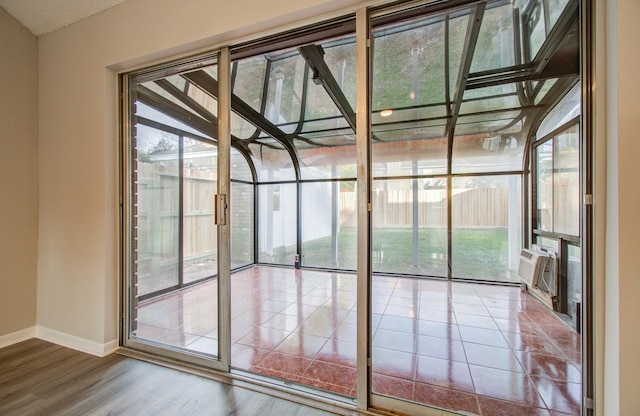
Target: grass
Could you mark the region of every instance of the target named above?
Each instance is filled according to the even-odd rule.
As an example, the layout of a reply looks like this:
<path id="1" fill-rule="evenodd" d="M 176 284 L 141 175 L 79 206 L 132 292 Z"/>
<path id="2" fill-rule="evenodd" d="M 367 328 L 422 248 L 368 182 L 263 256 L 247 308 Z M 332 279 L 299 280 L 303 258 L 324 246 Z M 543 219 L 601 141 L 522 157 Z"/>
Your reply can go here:
<path id="1" fill-rule="evenodd" d="M 417 264 L 413 265 L 413 237 L 411 229 L 374 229 L 372 240 L 372 260 L 374 272 L 401 273 L 436 276 L 447 276 L 447 241 L 446 231 L 441 229 L 420 229 L 418 239 Z M 455 229 L 452 234 L 452 275 L 455 277 L 499 281 L 509 280 L 508 267 L 508 234 L 505 228 L 493 228 L 489 229 Z M 356 231 L 352 229 L 344 229 L 338 233 L 338 257 L 336 263 L 332 253 L 330 236 L 308 241 L 303 244 L 303 265 L 310 267 L 321 267 L 356 270 Z M 292 264 L 295 247 L 278 247 L 270 259 L 274 263 Z"/>

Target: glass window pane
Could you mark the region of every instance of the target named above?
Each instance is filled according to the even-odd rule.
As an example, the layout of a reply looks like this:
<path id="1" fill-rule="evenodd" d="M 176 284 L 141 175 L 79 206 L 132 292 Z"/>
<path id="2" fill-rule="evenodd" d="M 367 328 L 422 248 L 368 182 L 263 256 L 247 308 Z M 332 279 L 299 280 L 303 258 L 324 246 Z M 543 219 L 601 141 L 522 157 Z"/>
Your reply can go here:
<path id="1" fill-rule="evenodd" d="M 579 128 L 577 124 L 554 138 L 554 145 L 553 186 L 554 191 L 553 200 L 553 224 L 554 232 L 578 236 L 580 232 L 580 153 Z"/>
<path id="2" fill-rule="evenodd" d="M 372 147 L 373 171 L 373 177 L 402 176 L 412 175 L 412 168 L 414 161 L 417 166 L 417 174 L 424 175 L 434 175 L 447 173 L 447 164 L 448 140 L 441 136 L 437 138 L 430 138 L 411 140 L 404 140 L 385 142 L 373 142 Z"/>
<path id="3" fill-rule="evenodd" d="M 535 244 L 536 244 L 545 248 L 550 249 L 557 253 L 559 251 L 558 244 L 558 240 L 555 239 L 538 236 L 536 236 L 535 240 Z"/>
<path id="4" fill-rule="evenodd" d="M 518 282 L 517 270 L 521 246 L 521 177 L 517 175 L 506 175 L 502 176 L 458 177 L 452 178 L 452 277 L 477 279 L 493 281 Z"/>
<path id="5" fill-rule="evenodd" d="M 355 92 L 356 84 L 355 77 L 356 72 L 355 61 L 355 37 L 349 35 L 349 37 L 335 41 L 330 42 L 322 45 L 325 53 L 324 58 L 328 68 L 329 68 L 342 92 L 350 103 L 351 107 L 355 110 L 356 106 L 356 90 Z"/>
<path id="6" fill-rule="evenodd" d="M 374 30 L 373 75 L 372 107 L 374 111 L 386 109 L 393 109 L 441 102 L 445 101 L 445 61 L 444 56 L 445 26 L 443 18 L 428 18 L 391 26 L 379 27 Z"/>
<path id="7" fill-rule="evenodd" d="M 257 127 L 239 115 L 232 111 L 230 121 L 230 128 L 232 137 L 243 139 L 248 139 L 252 137 L 257 131 Z"/>
<path id="8" fill-rule="evenodd" d="M 460 65 L 462 61 L 462 55 L 467 34 L 469 15 L 468 9 L 463 15 L 450 19 L 449 28 L 449 79 L 450 90 L 448 94 L 448 98 L 452 99 L 457 86 L 460 69 Z"/>
<path id="9" fill-rule="evenodd" d="M 536 184 L 536 189 L 537 195 L 536 199 L 537 221 L 537 228 L 543 231 L 553 231 L 553 217 L 554 213 L 553 204 L 553 139 L 544 143 L 536 148 L 536 169 L 537 173 Z"/>
<path id="10" fill-rule="evenodd" d="M 553 78 L 555 79 L 551 79 L 543 81 L 543 85 L 540 89 L 536 96 L 534 101 L 537 106 L 543 99 L 544 99 L 546 95 L 553 86 L 557 82 L 558 78 Z"/>
<path id="11" fill-rule="evenodd" d="M 249 147 L 252 160 L 256 169 L 259 182 L 272 181 L 282 181 L 295 180 L 296 178 L 292 160 L 287 150 L 279 143 L 274 140 L 267 140 L 263 142 L 251 143 Z"/>
<path id="12" fill-rule="evenodd" d="M 258 185 L 258 230 L 257 234 L 259 251 L 258 262 L 265 263 L 294 265 L 297 252 L 296 242 L 297 234 L 297 189 L 296 184 L 281 184 L 277 185 Z"/>
<path id="13" fill-rule="evenodd" d="M 294 55 L 286 58 L 273 60 L 270 65 L 267 103 L 265 117 L 276 125 L 280 125 L 293 122 L 298 122 L 300 118 L 303 81 L 305 62 L 299 55 Z"/>
<path id="14" fill-rule="evenodd" d="M 581 100 L 580 85 L 578 82 L 571 90 L 551 111 L 545 118 L 536 133 L 537 140 L 543 138 L 558 128 L 580 115 L 581 109 Z"/>
<path id="15" fill-rule="evenodd" d="M 213 276 L 217 274 L 217 237 L 214 214 L 213 197 L 217 192 L 217 147 L 211 144 L 200 142 L 195 140 L 185 139 L 183 165 L 183 282 L 187 283 Z"/>
<path id="16" fill-rule="evenodd" d="M 233 63 L 236 65 L 236 75 L 233 84 L 233 93 L 256 111 L 261 112 L 262 95 L 264 87 L 263 82 L 265 76 L 267 61 L 264 56 L 256 56 L 247 58 Z"/>
<path id="17" fill-rule="evenodd" d="M 567 253 L 568 257 L 567 262 L 567 289 L 568 311 L 569 315 L 575 317 L 580 312 L 576 309 L 576 305 L 582 300 L 582 263 L 581 250 L 580 246 L 576 246 L 569 244 L 567 248 Z"/>
<path id="18" fill-rule="evenodd" d="M 141 296 L 171 287 L 179 284 L 179 203 L 180 199 L 179 186 L 179 137 L 174 135 L 144 126 L 138 125 L 136 130 L 135 145 L 136 158 L 134 191 L 137 203 L 134 207 L 136 252 L 135 272 L 137 296 Z"/>
<path id="19" fill-rule="evenodd" d="M 398 180 L 373 180 L 373 196 L 372 266 L 374 272 L 402 273 L 433 276 L 447 276 L 447 235 L 446 231 L 447 221 L 447 193 L 446 186 L 441 186 L 440 180 L 426 179 L 402 179 Z"/>
<path id="20" fill-rule="evenodd" d="M 524 148 L 524 141 L 521 122 L 514 123 L 514 119 L 507 116 L 514 116 L 514 112 L 485 115 L 486 119 L 481 122 L 476 121 L 469 123 L 465 121 L 471 121 L 472 117 L 461 117 L 456 129 L 456 135 L 453 142 L 452 173 L 465 173 L 515 171 L 522 170 L 522 163 Z"/>
<path id="21" fill-rule="evenodd" d="M 230 228 L 231 250 L 231 267 L 235 268 L 254 263 L 254 186 L 249 184 L 231 182 L 230 209 L 231 217 Z M 231 171 L 235 169 L 232 166 Z"/>
<path id="22" fill-rule="evenodd" d="M 509 3 L 503 6 L 488 8 L 484 14 L 471 67 L 471 72 L 479 72 L 499 68 L 509 67 L 515 65 L 514 52 L 513 23 L 513 6 Z"/>
<path id="23" fill-rule="evenodd" d="M 341 178 L 356 178 L 356 148 L 353 143 L 352 145 L 340 145 L 324 147 L 316 147 L 298 148 L 298 154 L 300 162 L 300 167 L 302 179 L 318 179 Z"/>
<path id="24" fill-rule="evenodd" d="M 533 3 L 532 8 L 526 23 L 529 30 L 529 57 L 532 62 L 543 44 L 546 38 L 546 31 L 543 8 L 543 4 L 542 0 L 538 0 Z"/>
<path id="25" fill-rule="evenodd" d="M 559 18 L 569 1 L 570 0 L 547 0 L 548 11 L 550 23 L 549 21 L 549 31 L 551 30 Z"/>
<path id="26" fill-rule="evenodd" d="M 460 108 L 460 114 L 469 114 L 489 111 L 514 109 L 520 107 L 520 102 L 516 94 L 512 95 L 506 95 L 495 97 L 490 97 L 482 99 L 478 99 L 462 102 Z"/>
<path id="27" fill-rule="evenodd" d="M 356 242 L 357 238 L 356 227 L 356 191 L 355 182 L 325 182 L 305 183 L 302 187 L 302 265 L 309 267 L 331 268 L 349 270 L 356 270 Z"/>
<path id="28" fill-rule="evenodd" d="M 151 107 L 142 102 L 138 101 L 136 104 L 136 117 L 144 118 L 186 132 L 198 136 L 203 136 L 213 138 L 213 134 L 210 132 L 204 132 L 197 130 L 166 114 L 156 108 Z"/>
<path id="29" fill-rule="evenodd" d="M 230 157 L 230 174 L 232 180 L 238 180 L 250 182 L 254 182 L 253 176 L 247 160 L 238 150 L 232 147 Z"/>
<path id="30" fill-rule="evenodd" d="M 427 119 L 441 118 L 446 117 L 446 109 L 445 105 L 429 105 L 431 106 L 419 107 L 415 107 L 403 109 L 385 109 L 385 111 L 374 111 L 372 114 L 372 122 L 374 131 L 383 128 L 384 125 L 389 124 L 393 125 L 402 122 L 406 123 L 411 122 L 417 123 L 434 122 L 442 122 L 439 120 L 424 120 Z"/>

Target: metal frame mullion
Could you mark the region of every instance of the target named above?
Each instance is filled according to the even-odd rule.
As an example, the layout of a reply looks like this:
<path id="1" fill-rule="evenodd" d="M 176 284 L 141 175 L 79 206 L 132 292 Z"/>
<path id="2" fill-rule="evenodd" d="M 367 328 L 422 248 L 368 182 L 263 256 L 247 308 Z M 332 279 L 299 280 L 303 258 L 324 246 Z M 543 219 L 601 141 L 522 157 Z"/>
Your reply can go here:
<path id="1" fill-rule="evenodd" d="M 447 173 L 451 175 L 452 171 L 452 158 L 455 129 L 465 90 L 474 53 L 486 6 L 484 2 L 474 6 L 473 12 L 470 14 L 465 42 L 462 53 L 463 60 L 459 69 L 459 71 L 450 119 L 449 119 L 445 130 L 448 136 L 447 163 Z M 453 189 L 452 191 L 453 179 L 448 175 L 447 183 L 447 279 L 452 280 L 452 217 L 452 201 Z"/>
<path id="2" fill-rule="evenodd" d="M 179 135 L 178 142 L 178 201 L 178 284 L 181 289 L 184 285 L 184 226 L 184 150 L 184 137 Z"/>
<path id="3" fill-rule="evenodd" d="M 356 137 L 357 159 L 357 336 L 357 363 L 356 367 L 357 383 L 357 408 L 366 411 L 369 407 L 370 397 L 371 334 L 372 336 L 370 315 L 371 309 L 371 252 L 370 248 L 371 240 L 371 125 L 370 116 L 371 112 L 370 91 L 371 87 L 370 42 L 371 33 L 368 9 L 362 7 L 356 11 Z"/>
<path id="4" fill-rule="evenodd" d="M 231 64 L 229 48 L 225 47 L 220 51 L 218 67 L 218 75 L 220 79 L 218 87 L 218 144 L 217 191 L 218 195 L 228 195 L 227 203 L 230 208 L 230 163 L 231 129 L 230 121 L 231 115 Z M 230 337 L 231 327 L 231 307 L 230 302 L 231 298 L 230 275 L 230 214 L 228 206 L 223 214 L 227 219 L 225 223 L 217 225 L 218 254 L 218 318 L 219 358 L 222 370 L 229 371 L 230 365 L 231 341 Z"/>
<path id="5" fill-rule="evenodd" d="M 583 267 L 582 274 L 583 293 L 582 298 L 583 305 L 581 318 L 582 334 L 582 404 L 584 416 L 591 416 L 596 413 L 593 405 L 594 399 L 598 399 L 595 395 L 594 387 L 595 381 L 595 365 L 594 348 L 595 344 L 594 295 L 595 284 L 594 279 L 594 213 L 593 194 L 595 189 L 593 173 L 595 161 L 594 148 L 595 124 L 594 106 L 595 70 L 596 66 L 595 55 L 595 2 L 590 0 L 581 0 L 581 57 L 582 89 L 583 93 L 581 113 L 583 122 L 580 129 L 582 178 L 581 189 L 584 199 L 581 212 L 581 254 Z"/>

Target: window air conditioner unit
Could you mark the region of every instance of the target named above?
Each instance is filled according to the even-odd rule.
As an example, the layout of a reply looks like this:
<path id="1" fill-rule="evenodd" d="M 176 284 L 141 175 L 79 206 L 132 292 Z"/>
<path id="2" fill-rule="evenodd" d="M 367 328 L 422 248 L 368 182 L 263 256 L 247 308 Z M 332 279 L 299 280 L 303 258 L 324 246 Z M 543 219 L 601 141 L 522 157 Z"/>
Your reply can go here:
<path id="1" fill-rule="evenodd" d="M 555 310 L 557 307 L 556 303 L 558 287 L 557 270 L 557 258 L 555 253 L 545 250 L 538 246 L 534 246 L 530 249 L 523 249 L 521 252 L 518 270 L 518 274 L 523 284 L 523 289 L 528 290 L 542 301 L 548 306 Z"/>

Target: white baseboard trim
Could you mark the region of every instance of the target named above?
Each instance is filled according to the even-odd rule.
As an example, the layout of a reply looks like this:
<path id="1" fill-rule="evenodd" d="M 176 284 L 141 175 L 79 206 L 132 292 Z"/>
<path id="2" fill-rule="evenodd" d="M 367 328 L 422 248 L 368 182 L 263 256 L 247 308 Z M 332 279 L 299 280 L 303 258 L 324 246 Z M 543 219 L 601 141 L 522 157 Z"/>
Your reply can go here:
<path id="1" fill-rule="evenodd" d="M 52 343 L 96 356 L 103 357 L 112 353 L 118 348 L 118 341 L 115 339 L 104 344 L 93 341 L 41 326 L 37 326 L 35 332 L 35 337 Z"/>
<path id="2" fill-rule="evenodd" d="M 8 334 L 0 336 L 0 348 L 2 348 L 24 341 L 35 337 L 36 331 L 36 326 L 28 328 Z"/>

